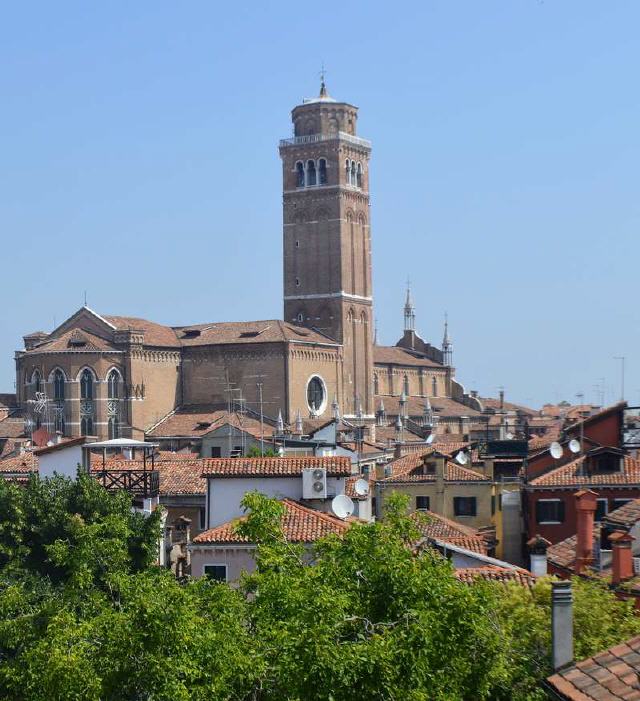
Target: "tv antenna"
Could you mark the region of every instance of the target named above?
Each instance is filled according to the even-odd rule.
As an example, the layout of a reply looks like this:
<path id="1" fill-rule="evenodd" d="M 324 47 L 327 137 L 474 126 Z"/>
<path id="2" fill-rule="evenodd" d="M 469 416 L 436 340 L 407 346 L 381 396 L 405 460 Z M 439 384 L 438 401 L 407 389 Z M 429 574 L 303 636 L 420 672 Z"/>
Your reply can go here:
<path id="1" fill-rule="evenodd" d="M 353 512 L 355 507 L 353 502 L 345 493 L 335 496 L 331 503 L 331 508 L 336 517 L 343 520 L 347 519 Z"/>

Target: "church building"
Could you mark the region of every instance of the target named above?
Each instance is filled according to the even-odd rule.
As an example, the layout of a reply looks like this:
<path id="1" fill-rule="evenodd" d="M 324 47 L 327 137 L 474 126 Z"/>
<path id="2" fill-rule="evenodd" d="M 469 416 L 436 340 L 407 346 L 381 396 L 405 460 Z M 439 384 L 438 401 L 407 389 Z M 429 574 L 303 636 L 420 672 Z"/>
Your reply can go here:
<path id="1" fill-rule="evenodd" d="M 241 405 L 247 410 L 290 425 L 298 418 L 325 420 L 338 415 L 382 427 L 401 422 L 439 428 L 474 420 L 483 409 L 479 400 L 467 394 L 455 379 L 451 343 L 446 328 L 441 348 L 432 346 L 416 334 L 414 304 L 407 290 L 404 334 L 395 346 L 378 346 L 374 339 L 369 182 L 371 143 L 357 134 L 357 107 L 329 96 L 323 81 L 319 94 L 292 109 L 293 135 L 279 142 L 283 171 L 283 319 L 247 322 L 214 322 L 185 326 L 167 326 L 143 319 L 107 314 L 83 307 L 49 333 L 37 332 L 24 336 L 24 349 L 15 353 L 17 403 L 24 416 L 28 432 L 40 428 L 70 436 L 95 435 L 101 438 L 126 437 L 140 438 L 168 414 L 184 407 Z"/>

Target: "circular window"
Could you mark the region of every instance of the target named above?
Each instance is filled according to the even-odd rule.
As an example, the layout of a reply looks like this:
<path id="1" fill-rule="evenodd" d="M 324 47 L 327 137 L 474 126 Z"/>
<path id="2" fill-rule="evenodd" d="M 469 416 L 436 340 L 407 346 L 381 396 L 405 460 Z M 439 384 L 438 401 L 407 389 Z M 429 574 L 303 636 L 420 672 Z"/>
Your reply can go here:
<path id="1" fill-rule="evenodd" d="M 312 376 L 309 380 L 307 386 L 307 401 L 310 412 L 315 412 L 319 414 L 323 413 L 326 403 L 326 391 L 324 382 L 319 376 Z"/>

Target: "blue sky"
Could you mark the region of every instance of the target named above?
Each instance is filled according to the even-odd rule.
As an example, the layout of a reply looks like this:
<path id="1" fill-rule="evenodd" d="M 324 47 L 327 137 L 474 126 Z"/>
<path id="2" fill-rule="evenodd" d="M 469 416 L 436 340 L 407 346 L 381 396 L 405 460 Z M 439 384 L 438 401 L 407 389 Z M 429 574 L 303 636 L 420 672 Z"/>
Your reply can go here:
<path id="1" fill-rule="evenodd" d="M 411 277 L 421 335 L 439 344 L 444 310 L 449 313 L 458 376 L 467 388 L 494 395 L 503 384 L 508 398 L 534 405 L 584 394 L 595 400 L 594 386 L 603 378 L 608 402 L 620 395 L 619 356 L 627 356 L 626 395 L 640 404 L 638 275 L 640 208 L 640 94 L 638 87 L 640 4 L 632 0 L 426 0 L 410 2 L 300 2 L 139 2 L 3 3 L 0 13 L 0 228 L 2 234 L 4 298 L 0 344 L 0 391 L 13 391 L 14 353 L 26 332 L 50 329 L 81 306 L 86 289 L 89 305 L 101 313 L 140 316 L 170 324 L 281 317 L 281 173 L 276 141 L 290 134 L 289 109 L 317 91 L 320 66 L 324 61 L 330 94 L 360 106 L 359 133 L 374 142 L 371 176 L 375 303 L 381 342 L 394 344 L 401 332 L 405 280 Z"/>

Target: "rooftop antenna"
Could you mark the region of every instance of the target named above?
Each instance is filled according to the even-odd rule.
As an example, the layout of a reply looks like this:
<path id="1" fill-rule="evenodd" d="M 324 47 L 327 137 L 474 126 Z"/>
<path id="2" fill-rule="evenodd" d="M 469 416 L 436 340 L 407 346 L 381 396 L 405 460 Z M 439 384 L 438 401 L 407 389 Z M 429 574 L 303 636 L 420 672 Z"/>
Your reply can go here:
<path id="1" fill-rule="evenodd" d="M 331 508 L 335 516 L 343 520 L 349 517 L 354 511 L 354 504 L 350 497 L 344 494 L 335 496 L 331 503 Z"/>
<path id="2" fill-rule="evenodd" d="M 87 292 L 88 291 L 84 290 L 84 305 L 86 308 L 87 304 Z"/>

